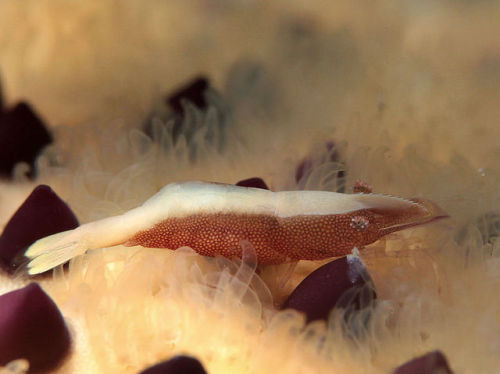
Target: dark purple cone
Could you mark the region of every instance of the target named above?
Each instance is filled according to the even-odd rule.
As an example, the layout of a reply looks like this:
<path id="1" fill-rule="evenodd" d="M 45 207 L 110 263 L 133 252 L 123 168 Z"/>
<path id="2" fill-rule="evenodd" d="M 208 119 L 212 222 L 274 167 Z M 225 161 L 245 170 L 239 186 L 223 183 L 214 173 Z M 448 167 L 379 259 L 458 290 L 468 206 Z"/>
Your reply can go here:
<path id="1" fill-rule="evenodd" d="M 341 158 L 339 153 L 335 147 L 334 142 L 330 141 L 325 144 L 324 152 L 322 155 L 314 157 L 308 157 L 302 160 L 297 167 L 295 171 L 295 180 L 298 184 L 302 179 L 306 178 L 311 174 L 312 170 L 314 164 L 322 164 L 328 162 L 341 162 Z M 337 172 L 337 178 L 341 179 L 345 176 L 345 172 L 341 170 Z M 343 186 L 339 186 L 338 192 L 344 192 L 345 188 Z"/>
<path id="2" fill-rule="evenodd" d="M 302 179 L 303 178 L 310 174 L 312 166 L 312 162 L 310 159 L 306 158 L 307 159 L 303 159 L 297 167 L 295 173 L 295 179 L 296 183 L 299 183 Z"/>
<path id="3" fill-rule="evenodd" d="M 10 177 L 16 163 L 21 162 L 25 162 L 29 164 L 31 169 L 27 176 L 33 178 L 35 175 L 34 164 L 39 153 L 44 147 L 52 142 L 52 137 L 44 124 L 36 115 L 28 104 L 21 102 L 11 109 L 4 112 L 0 117 L 0 175 L 6 177 Z"/>
<path id="4" fill-rule="evenodd" d="M 0 296 L 0 367 L 15 359 L 24 358 L 30 362 L 30 368 L 29 373 L 41 373 L 50 371 L 60 365 L 69 352 L 70 344 L 70 335 L 63 318 L 55 303 L 40 287 L 37 283 L 32 283 L 23 288 Z"/>
<path id="5" fill-rule="evenodd" d="M 205 93 L 209 90 L 210 86 L 209 80 L 203 76 L 198 76 L 185 85 L 177 89 L 166 98 L 166 102 L 172 113 L 172 114 L 162 120 L 169 121 L 173 120 L 173 126 L 170 134 L 175 144 L 182 129 L 182 124 L 186 114 L 184 105 L 188 102 L 200 110 L 203 110 L 207 108 L 208 104 L 205 97 Z M 152 137 L 153 133 L 152 123 L 151 119 L 155 117 L 154 112 L 147 121 L 144 127 L 144 130 L 146 134 Z"/>
<path id="6" fill-rule="evenodd" d="M 348 308 L 357 311 L 369 306 L 376 296 L 371 279 L 364 264 L 360 258 L 356 256 L 351 255 L 337 259 L 322 266 L 311 273 L 302 281 L 290 295 L 283 306 L 283 310 L 289 308 L 305 313 L 307 322 L 318 320 L 328 320 L 330 312 L 334 307 L 347 309 Z"/>
<path id="7" fill-rule="evenodd" d="M 140 374 L 207 374 L 201 363 L 196 359 L 191 357 L 185 356 L 176 356 L 176 357 L 150 367 L 139 373 Z"/>
<path id="8" fill-rule="evenodd" d="M 200 109 L 204 109 L 208 106 L 205 97 L 205 92 L 209 87 L 209 83 L 206 77 L 201 76 L 196 78 L 184 86 L 178 89 L 174 92 L 168 97 L 167 101 L 169 105 L 177 115 L 182 116 L 184 115 L 184 109 L 182 103 L 186 101 L 190 102 Z"/>
<path id="9" fill-rule="evenodd" d="M 250 178 L 242 180 L 236 183 L 236 186 L 257 188 L 269 190 L 269 188 L 262 178 L 255 177 L 254 178 Z"/>
<path id="10" fill-rule="evenodd" d="M 396 368 L 393 374 L 453 374 L 452 370 L 450 369 L 446 358 L 440 351 L 436 350 L 411 360 Z"/>
<path id="11" fill-rule="evenodd" d="M 0 81 L 0 118 L 2 117 L 4 113 L 4 109 L 5 105 L 4 102 L 3 89 L 1 79 Z M 1 75 L 0 77 L 1 78 Z"/>
<path id="12" fill-rule="evenodd" d="M 73 229 L 79 226 L 79 222 L 67 204 L 59 198 L 55 192 L 47 185 L 38 185 L 30 195 L 18 209 L 7 224 L 0 238 L 0 262 L 6 270 L 11 271 L 15 270 L 23 261 L 22 257 L 26 249 L 34 242 L 39 239 L 52 234 L 68 230 Z"/>

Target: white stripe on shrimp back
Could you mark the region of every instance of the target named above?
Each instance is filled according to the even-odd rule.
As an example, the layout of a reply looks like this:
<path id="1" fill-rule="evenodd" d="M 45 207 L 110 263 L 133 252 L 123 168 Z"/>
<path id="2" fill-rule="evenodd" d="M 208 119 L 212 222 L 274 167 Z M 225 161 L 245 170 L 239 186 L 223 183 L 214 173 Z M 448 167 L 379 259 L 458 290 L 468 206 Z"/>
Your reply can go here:
<path id="1" fill-rule="evenodd" d="M 144 203 L 142 207 L 147 209 L 148 213 L 156 218 L 184 217 L 195 214 L 210 214 L 221 213 L 273 215 L 280 217 L 288 217 L 300 215 L 322 215 L 343 214 L 358 210 L 373 208 L 385 208 L 404 209 L 418 204 L 401 198 L 389 196 L 372 194 L 346 194 L 322 191 L 288 191 L 272 192 L 268 190 L 213 183 L 195 182 L 169 184 Z"/>

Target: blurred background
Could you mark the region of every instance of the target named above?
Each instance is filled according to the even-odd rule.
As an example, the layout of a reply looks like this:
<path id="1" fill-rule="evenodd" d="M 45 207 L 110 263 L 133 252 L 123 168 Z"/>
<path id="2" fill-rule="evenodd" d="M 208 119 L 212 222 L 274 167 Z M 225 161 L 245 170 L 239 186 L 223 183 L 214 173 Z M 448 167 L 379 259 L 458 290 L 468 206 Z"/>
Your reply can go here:
<path id="1" fill-rule="evenodd" d="M 0 109 L 5 117 L 21 102 L 27 102 L 48 134 L 26 131 L 15 136 L 0 127 L 2 149 L 34 149 L 34 156 L 6 161 L 0 183 L 0 227 L 4 225 L 37 184 L 47 183 L 68 203 L 82 223 L 134 208 L 170 181 L 203 180 L 231 183 L 258 175 L 274 190 L 311 189 L 350 192 L 356 179 L 366 180 L 379 193 L 432 199 L 452 217 L 445 224 L 418 229 L 375 245 L 364 257 L 377 287 L 379 299 L 392 306 L 374 317 L 385 328 L 373 330 L 367 342 L 356 345 L 336 337 L 337 316 L 316 329 L 310 342 L 307 333 L 293 332 L 304 323 L 297 317 L 277 323 L 275 330 L 260 326 L 255 310 L 273 310 L 258 292 L 248 314 L 233 321 L 231 315 L 213 316 L 213 332 L 221 325 L 246 321 L 255 328 L 246 342 L 228 332 L 195 352 L 212 372 L 280 372 L 275 357 L 291 360 L 286 373 L 312 372 L 385 373 L 413 356 L 436 348 L 445 351 L 456 373 L 491 373 L 498 369 L 500 300 L 495 291 L 500 284 L 500 240 L 500 162 L 500 2 L 491 0 L 407 1 L 308 1 L 204 0 L 166 1 L 0 0 Z M 172 331 L 190 331 L 191 341 L 152 344 L 146 356 L 139 355 L 146 334 L 115 356 L 111 347 L 124 337 L 102 329 L 120 329 L 120 316 L 131 315 L 118 302 L 132 282 L 127 278 L 101 291 L 97 279 L 84 278 L 77 263 L 70 278 L 57 278 L 44 286 L 79 332 L 86 337 L 62 372 L 135 372 L 156 360 L 190 348 L 197 339 L 188 322 L 167 327 Z M 283 298 L 316 264 L 300 264 L 293 275 L 279 267 L 260 274 L 275 301 Z M 164 280 L 160 270 L 151 282 L 141 279 L 146 259 L 118 251 L 112 261 L 129 261 L 128 273 L 140 278 L 137 295 L 150 292 L 159 281 L 182 287 L 181 277 Z M 108 316 L 95 322 L 104 299 L 117 300 Z M 317 349 L 320 339 L 344 355 L 333 356 Z M 132 308 L 142 324 L 147 318 L 138 307 L 146 302 L 138 298 Z M 21 285 L 9 278 L 0 288 L 6 292 Z M 277 352 L 264 355 L 257 347 L 264 341 Z M 294 350 L 295 359 L 288 358 L 286 347 L 302 345 L 310 348 Z M 98 254 L 91 260 L 102 265 L 113 255 Z M 204 282 L 190 273 L 189 280 L 200 288 Z M 174 261 L 173 255 L 161 254 L 163 261 Z M 187 314 L 201 307 L 187 304 Z M 255 364 L 238 364 L 240 356 Z M 176 295 L 181 309 L 185 295 Z M 231 295 L 217 305 L 231 304 Z M 151 306 L 159 301 L 151 295 Z"/>

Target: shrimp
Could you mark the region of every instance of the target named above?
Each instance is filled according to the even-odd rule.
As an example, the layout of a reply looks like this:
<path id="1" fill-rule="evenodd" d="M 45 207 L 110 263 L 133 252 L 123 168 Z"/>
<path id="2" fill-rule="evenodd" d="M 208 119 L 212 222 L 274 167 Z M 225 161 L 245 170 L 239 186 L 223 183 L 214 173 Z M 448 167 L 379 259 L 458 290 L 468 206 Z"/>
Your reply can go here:
<path id="1" fill-rule="evenodd" d="M 119 245 L 174 249 L 187 245 L 201 255 L 210 257 L 223 256 L 228 258 L 241 257 L 242 251 L 239 241 L 247 240 L 254 245 L 259 265 L 278 264 L 301 260 L 317 260 L 348 255 L 354 247 L 361 248 L 390 233 L 426 223 L 445 216 L 434 204 L 422 199 L 413 201 L 397 197 L 370 193 L 348 194 L 323 191 L 284 191 L 274 192 L 262 189 L 215 183 L 196 182 L 170 183 L 140 206 L 123 214 L 84 224 L 72 230 L 59 233 L 38 240 L 27 249 L 25 256 L 31 260 L 28 265 L 29 274 L 42 273 L 90 250 Z"/>

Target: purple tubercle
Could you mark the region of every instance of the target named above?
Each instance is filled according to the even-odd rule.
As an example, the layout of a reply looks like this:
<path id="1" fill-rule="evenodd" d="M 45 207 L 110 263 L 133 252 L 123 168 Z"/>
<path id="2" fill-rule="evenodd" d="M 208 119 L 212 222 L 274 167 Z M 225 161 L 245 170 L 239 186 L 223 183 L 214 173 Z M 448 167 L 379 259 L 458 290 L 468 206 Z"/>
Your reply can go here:
<path id="1" fill-rule="evenodd" d="M 206 374 L 205 370 L 201 363 L 195 358 L 187 356 L 176 356 L 167 361 L 162 362 L 150 367 L 139 373 L 140 374 Z"/>
<path id="2" fill-rule="evenodd" d="M 296 288 L 290 295 L 283 306 L 283 309 L 291 308 L 304 313 L 308 322 L 316 320 L 323 320 L 327 321 L 330 313 L 333 308 L 351 308 L 356 311 L 368 306 L 374 300 L 376 296 L 372 282 L 365 265 L 360 258 L 354 255 L 348 255 L 348 256 L 334 260 L 320 267 L 307 276 Z"/>
<path id="3" fill-rule="evenodd" d="M 207 77 L 200 75 L 194 78 L 184 85 L 176 89 L 166 97 L 165 102 L 169 109 L 170 115 L 162 120 L 168 121 L 174 121 L 170 133 L 175 144 L 182 130 L 182 125 L 186 116 L 185 109 L 185 104 L 189 103 L 200 110 L 204 110 L 209 106 L 205 96 L 207 91 L 210 89 L 210 83 Z M 144 130 L 149 136 L 153 136 L 153 131 L 151 119 L 156 117 L 159 115 L 152 113 L 150 119 L 146 122 Z"/>
<path id="4" fill-rule="evenodd" d="M 312 166 L 313 163 L 312 163 L 311 159 L 307 158 L 304 158 L 299 164 L 296 168 L 295 173 L 295 179 L 296 183 L 298 183 L 305 177 L 310 174 Z"/>
<path id="5" fill-rule="evenodd" d="M 31 168 L 28 174 L 29 178 L 35 178 L 35 161 L 38 155 L 43 148 L 52 142 L 52 136 L 46 126 L 27 103 L 21 102 L 11 109 L 7 109 L 0 113 L 0 175 L 10 178 L 15 166 L 18 162 L 25 162 L 29 164 Z"/>
<path id="6" fill-rule="evenodd" d="M 424 355 L 413 359 L 407 362 L 396 368 L 392 374 L 454 374 L 453 373 L 448 364 L 446 357 L 440 351 L 436 350 L 428 353 Z"/>
<path id="7" fill-rule="evenodd" d="M 75 215 L 67 204 L 47 185 L 39 185 L 32 192 L 10 219 L 0 237 L 0 263 L 7 271 L 12 272 L 23 263 L 23 254 L 28 247 L 37 240 L 46 236 L 78 227 L 79 223 Z"/>
<path id="8" fill-rule="evenodd" d="M 3 114 L 4 112 L 5 103 L 4 105 L 4 101 L 3 88 L 2 83 L 0 78 L 0 118 Z M 1 79 L 1 75 L 0 77 Z"/>
<path id="9" fill-rule="evenodd" d="M 262 179 L 258 177 L 252 177 L 254 178 L 250 178 L 242 180 L 236 183 L 236 186 L 257 188 L 269 190 L 269 188 L 263 179 Z"/>
<path id="10" fill-rule="evenodd" d="M 203 76 L 198 76 L 184 86 L 179 88 L 175 91 L 167 98 L 167 102 L 171 108 L 177 115 L 182 116 L 184 115 L 184 109 L 182 104 L 186 101 L 190 102 L 200 109 L 205 109 L 207 106 L 207 102 L 205 98 L 205 93 L 209 86 L 209 82 L 207 78 Z"/>
<path id="11" fill-rule="evenodd" d="M 308 178 L 312 172 L 315 165 L 323 164 L 330 162 L 341 163 L 341 157 L 333 141 L 329 141 L 324 144 L 323 149 L 318 153 L 310 155 L 303 159 L 295 169 L 295 179 L 296 183 L 300 183 L 304 179 Z M 345 176 L 345 171 L 340 169 L 337 173 L 337 178 L 340 179 Z M 339 192 L 343 192 L 343 186 L 340 186 Z"/>
<path id="12" fill-rule="evenodd" d="M 29 373 L 45 373 L 58 367 L 69 353 L 71 344 L 70 334 L 61 313 L 54 302 L 41 288 L 37 283 L 32 283 L 24 288 L 10 292 L 0 296 L 0 367 L 15 359 L 24 358 L 28 360 L 30 364 Z"/>

